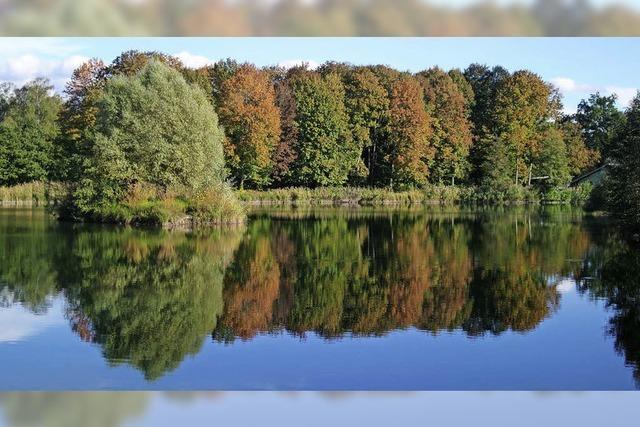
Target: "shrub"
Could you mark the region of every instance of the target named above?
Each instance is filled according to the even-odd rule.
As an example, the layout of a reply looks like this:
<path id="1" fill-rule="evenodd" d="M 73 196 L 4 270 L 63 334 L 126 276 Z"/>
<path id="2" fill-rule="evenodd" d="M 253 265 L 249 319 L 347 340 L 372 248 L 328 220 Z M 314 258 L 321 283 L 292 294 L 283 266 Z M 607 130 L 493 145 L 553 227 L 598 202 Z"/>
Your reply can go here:
<path id="1" fill-rule="evenodd" d="M 215 188 L 209 189 L 200 192 L 192 196 L 189 200 L 186 212 L 193 216 L 194 223 L 213 223 L 217 224 L 222 223 L 235 223 L 242 222 L 245 215 L 245 210 L 238 200 L 232 189 L 227 184 L 223 184 Z"/>

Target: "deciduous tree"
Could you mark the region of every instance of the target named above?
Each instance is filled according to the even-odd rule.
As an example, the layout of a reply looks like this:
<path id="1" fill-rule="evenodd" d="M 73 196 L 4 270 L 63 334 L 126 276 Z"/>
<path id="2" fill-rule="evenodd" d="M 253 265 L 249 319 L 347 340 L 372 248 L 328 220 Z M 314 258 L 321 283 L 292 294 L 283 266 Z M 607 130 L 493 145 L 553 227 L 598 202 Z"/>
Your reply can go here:
<path id="1" fill-rule="evenodd" d="M 607 184 L 608 190 L 608 210 L 636 232 L 640 232 L 640 92 L 633 100 L 625 113 L 626 123 L 621 127 L 615 147 L 611 154 L 612 160 Z"/>
<path id="2" fill-rule="evenodd" d="M 417 80 L 411 77 L 403 77 L 395 82 L 392 87 L 391 93 L 388 130 L 388 146 L 385 151 L 387 157 L 386 161 L 389 175 L 389 184 L 395 187 L 422 185 L 426 184 L 430 171 L 429 167 L 435 153 L 434 147 L 430 145 L 431 132 L 430 125 L 431 120 L 425 109 L 422 88 Z"/>
<path id="3" fill-rule="evenodd" d="M 218 107 L 220 122 L 226 133 L 225 151 L 227 163 L 232 175 L 240 187 L 247 186 L 260 188 L 270 183 L 273 166 L 274 156 L 280 137 L 280 115 L 276 105 L 274 88 L 268 74 L 252 65 L 242 64 L 234 74 L 223 83 L 221 101 Z"/>
<path id="4" fill-rule="evenodd" d="M 426 107 L 432 117 L 432 139 L 435 150 L 435 156 L 431 172 L 431 182 L 453 183 L 457 180 L 465 179 L 469 170 L 468 157 L 472 141 L 471 125 L 468 119 L 469 113 L 465 97 L 459 87 L 448 74 L 436 67 L 418 74 L 424 90 L 424 96 Z"/>
<path id="5" fill-rule="evenodd" d="M 352 173 L 352 183 L 360 184 L 368 181 L 370 171 L 373 166 L 373 151 L 375 151 L 374 143 L 376 139 L 376 134 L 381 132 L 384 117 L 387 113 L 389 103 L 387 91 L 380 83 L 376 75 L 369 68 L 359 67 L 347 72 L 344 77 L 346 97 L 345 95 L 345 104 L 349 119 L 353 142 L 360 155 L 359 159 Z"/>
<path id="6" fill-rule="evenodd" d="M 562 131 L 567 153 L 569 171 L 572 176 L 577 176 L 595 167 L 600 162 L 600 152 L 596 150 L 590 149 L 586 146 L 581 127 L 578 123 L 569 120 L 561 123 L 560 128 Z"/>
<path id="7" fill-rule="evenodd" d="M 61 131 L 56 149 L 56 167 L 54 171 L 55 179 L 66 181 L 77 181 L 83 160 L 88 154 L 89 147 L 87 143 L 91 136 L 96 122 L 97 107 L 96 103 L 106 82 L 106 66 L 100 59 L 91 59 L 75 69 L 64 91 L 66 99 L 60 114 L 60 125 Z"/>
<path id="8" fill-rule="evenodd" d="M 320 186 L 343 185 L 347 180 L 348 175 L 359 159 L 359 153 L 353 142 L 349 129 L 349 123 L 344 104 L 344 87 L 338 75 L 332 73 L 323 77 L 315 72 L 303 70 L 292 76 L 291 85 L 296 103 L 296 124 L 298 131 L 298 139 L 296 145 L 295 177 L 299 184 L 315 187 Z"/>
<path id="9" fill-rule="evenodd" d="M 498 136 L 508 145 L 515 170 L 514 183 L 519 184 L 526 182 L 528 171 L 541 148 L 540 144 L 542 131 L 550 120 L 555 120 L 559 118 L 561 105 L 558 93 L 551 85 L 545 82 L 537 75 L 529 71 L 517 71 L 505 79 L 500 85 L 496 93 L 495 106 L 493 113 L 494 126 L 493 133 Z"/>
<path id="10" fill-rule="evenodd" d="M 219 185 L 224 178 L 223 135 L 218 125 L 217 116 L 203 91 L 187 83 L 179 72 L 156 60 L 152 60 L 133 76 L 119 75 L 109 79 L 96 102 L 97 110 L 95 131 L 89 136 L 87 156 L 83 158 L 82 169 L 71 201 L 72 215 L 87 217 L 101 217 L 123 201 L 135 187 L 151 187 L 153 194 L 148 197 L 163 197 L 171 192 L 192 193 Z"/>
<path id="11" fill-rule="evenodd" d="M 577 122 L 581 127 L 588 148 L 599 152 L 603 162 L 612 154 L 616 133 L 624 122 L 624 114 L 616 107 L 617 97 L 615 94 L 608 96 L 604 96 L 599 93 L 591 94 L 587 100 L 582 100 L 579 104 L 575 117 Z"/>
<path id="12" fill-rule="evenodd" d="M 34 181 L 47 180 L 53 167 L 54 143 L 59 131 L 57 118 L 61 105 L 60 97 L 52 94 L 53 88 L 47 79 L 37 79 L 17 89 L 6 100 L 0 123 L 0 185 L 12 185 Z"/>

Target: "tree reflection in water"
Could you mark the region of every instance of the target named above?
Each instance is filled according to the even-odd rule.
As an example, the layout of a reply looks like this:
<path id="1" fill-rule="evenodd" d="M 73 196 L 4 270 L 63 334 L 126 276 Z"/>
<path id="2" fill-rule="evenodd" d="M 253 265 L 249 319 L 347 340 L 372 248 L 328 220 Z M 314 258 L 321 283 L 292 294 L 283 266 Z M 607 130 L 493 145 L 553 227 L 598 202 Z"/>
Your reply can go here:
<path id="1" fill-rule="evenodd" d="M 603 299 L 609 307 L 613 309 L 614 314 L 609 321 L 608 333 L 614 337 L 616 350 L 624 356 L 626 363 L 634 368 L 634 376 L 636 383 L 640 388 L 640 246 L 630 244 L 618 235 L 604 235 L 601 242 L 590 251 L 583 264 L 582 277 L 580 281 L 580 289 L 595 298 Z"/>
<path id="2" fill-rule="evenodd" d="M 320 212 L 290 220 L 282 217 L 264 216 L 253 221 L 225 277 L 225 309 L 213 335 L 216 340 L 229 342 L 236 338 L 249 339 L 259 333 L 283 330 L 302 335 L 311 331 L 328 338 L 350 335 L 380 335 L 391 330 L 412 327 L 436 333 L 441 330 L 463 329 L 470 337 L 487 333 L 498 334 L 507 330 L 523 332 L 533 328 L 556 309 L 560 297 L 553 284 L 568 273 L 567 259 L 580 257 L 589 244 L 588 238 L 577 223 L 548 221 L 535 214 L 487 215 L 427 214 L 396 212 L 384 215 L 325 215 Z M 287 257 L 278 256 L 280 251 L 287 252 Z"/>
<path id="3" fill-rule="evenodd" d="M 154 379 L 177 367 L 185 356 L 199 351 L 207 334 L 216 327 L 217 320 L 223 309 L 222 293 L 224 272 L 242 235 L 239 230 L 216 230 L 211 233 L 194 234 L 123 230 L 106 232 L 84 232 L 76 234 L 67 254 L 64 282 L 70 320 L 73 328 L 84 340 L 100 343 L 106 358 L 116 363 L 125 360 L 142 370 L 148 379 Z"/>
<path id="4" fill-rule="evenodd" d="M 98 344 L 111 364 L 127 363 L 141 370 L 150 381 L 176 368 L 186 356 L 199 352 L 207 336 L 228 344 L 267 333 L 316 334 L 327 339 L 381 335 L 397 329 L 413 328 L 432 334 L 458 330 L 470 337 L 532 330 L 558 308 L 560 295 L 555 285 L 565 279 L 578 279 L 582 289 L 607 300 L 616 311 L 610 325 L 617 347 L 634 366 L 640 365 L 640 293 L 636 279 L 640 274 L 639 252 L 618 240 L 589 231 L 580 212 L 557 208 L 514 208 L 502 210 L 366 210 L 302 209 L 254 214 L 245 229 L 219 229 L 193 233 L 157 231 L 107 227 L 69 227 L 29 221 L 29 231 L 16 238 L 21 221 L 0 215 L 0 284 L 5 305 L 18 301 L 35 312 L 46 311 L 49 297 L 60 293 L 65 296 L 67 316 L 74 331 L 84 340 Z"/>

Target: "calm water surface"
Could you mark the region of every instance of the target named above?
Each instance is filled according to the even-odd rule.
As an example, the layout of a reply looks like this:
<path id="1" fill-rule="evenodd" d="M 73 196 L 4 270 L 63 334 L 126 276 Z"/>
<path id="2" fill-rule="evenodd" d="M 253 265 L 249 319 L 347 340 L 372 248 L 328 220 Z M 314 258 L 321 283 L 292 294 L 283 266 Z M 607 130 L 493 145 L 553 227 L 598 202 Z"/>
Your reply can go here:
<path id="1" fill-rule="evenodd" d="M 640 251 L 624 244 L 602 220 L 585 216 L 581 211 L 555 207 L 494 210 L 443 209 L 275 209 L 254 211 L 245 227 L 187 233 L 57 223 L 39 209 L 0 209 L 0 390 L 154 389 L 417 390 L 547 389 L 552 390 L 635 389 L 640 378 Z"/>

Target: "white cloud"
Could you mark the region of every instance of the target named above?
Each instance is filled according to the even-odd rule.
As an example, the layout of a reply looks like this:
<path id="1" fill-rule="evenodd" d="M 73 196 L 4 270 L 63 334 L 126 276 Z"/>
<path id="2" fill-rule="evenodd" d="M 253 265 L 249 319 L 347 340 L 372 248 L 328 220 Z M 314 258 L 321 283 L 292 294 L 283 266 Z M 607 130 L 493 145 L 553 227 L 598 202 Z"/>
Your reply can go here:
<path id="1" fill-rule="evenodd" d="M 73 55 L 68 57 L 63 60 L 61 66 L 61 70 L 70 74 L 72 74 L 75 69 L 89 60 L 90 58 L 85 56 L 79 55 Z"/>
<path id="2" fill-rule="evenodd" d="M 570 279 L 562 279 L 556 286 L 556 291 L 560 293 L 561 294 L 566 294 L 571 292 L 575 290 L 576 286 L 574 280 Z"/>
<path id="3" fill-rule="evenodd" d="M 581 83 L 567 77 L 557 77 L 550 80 L 552 84 L 558 88 L 563 95 L 574 94 L 580 95 L 585 98 L 590 94 L 597 92 L 608 95 L 616 94 L 618 98 L 618 104 L 624 108 L 628 107 L 630 102 L 635 96 L 638 90 L 637 88 L 608 85 L 602 86 Z M 575 112 L 568 109 L 566 109 L 566 112 Z"/>
<path id="4" fill-rule="evenodd" d="M 39 77 L 47 77 L 52 83 L 58 91 L 62 90 L 65 84 L 71 76 L 73 70 L 90 58 L 79 55 L 72 55 L 61 58 L 46 58 L 30 53 L 13 56 L 10 56 L 0 60 L 0 81 L 8 81 L 18 85 L 22 85 L 29 81 Z"/>
<path id="5" fill-rule="evenodd" d="M 613 94 L 617 94 L 619 104 L 625 108 L 629 106 L 632 100 L 636 95 L 639 89 L 635 88 L 624 87 L 612 86 L 606 86 L 603 91 L 609 95 Z"/>
<path id="6" fill-rule="evenodd" d="M 0 343 L 13 343 L 23 341 L 30 337 L 39 333 L 51 326 L 64 323 L 64 318 L 53 310 L 45 315 L 36 315 L 28 312 L 19 306 L 13 306 L 8 308 L 3 307 L 0 311 L 0 325 L 3 325 L 0 329 Z"/>
<path id="7" fill-rule="evenodd" d="M 278 63 L 279 66 L 287 69 L 306 64 L 308 68 L 312 70 L 318 68 L 320 64 L 316 61 L 311 60 L 293 59 L 285 60 Z"/>
<path id="8" fill-rule="evenodd" d="M 186 51 L 182 51 L 174 55 L 179 59 L 180 59 L 185 66 L 191 68 L 199 68 L 208 65 L 212 64 L 216 62 L 204 56 L 196 55 Z"/>
<path id="9" fill-rule="evenodd" d="M 570 78 L 564 77 L 557 77 L 552 79 L 551 78 L 551 83 L 558 88 L 561 92 L 587 92 L 593 90 L 594 88 L 593 86 L 586 84 L 581 84 Z"/>

